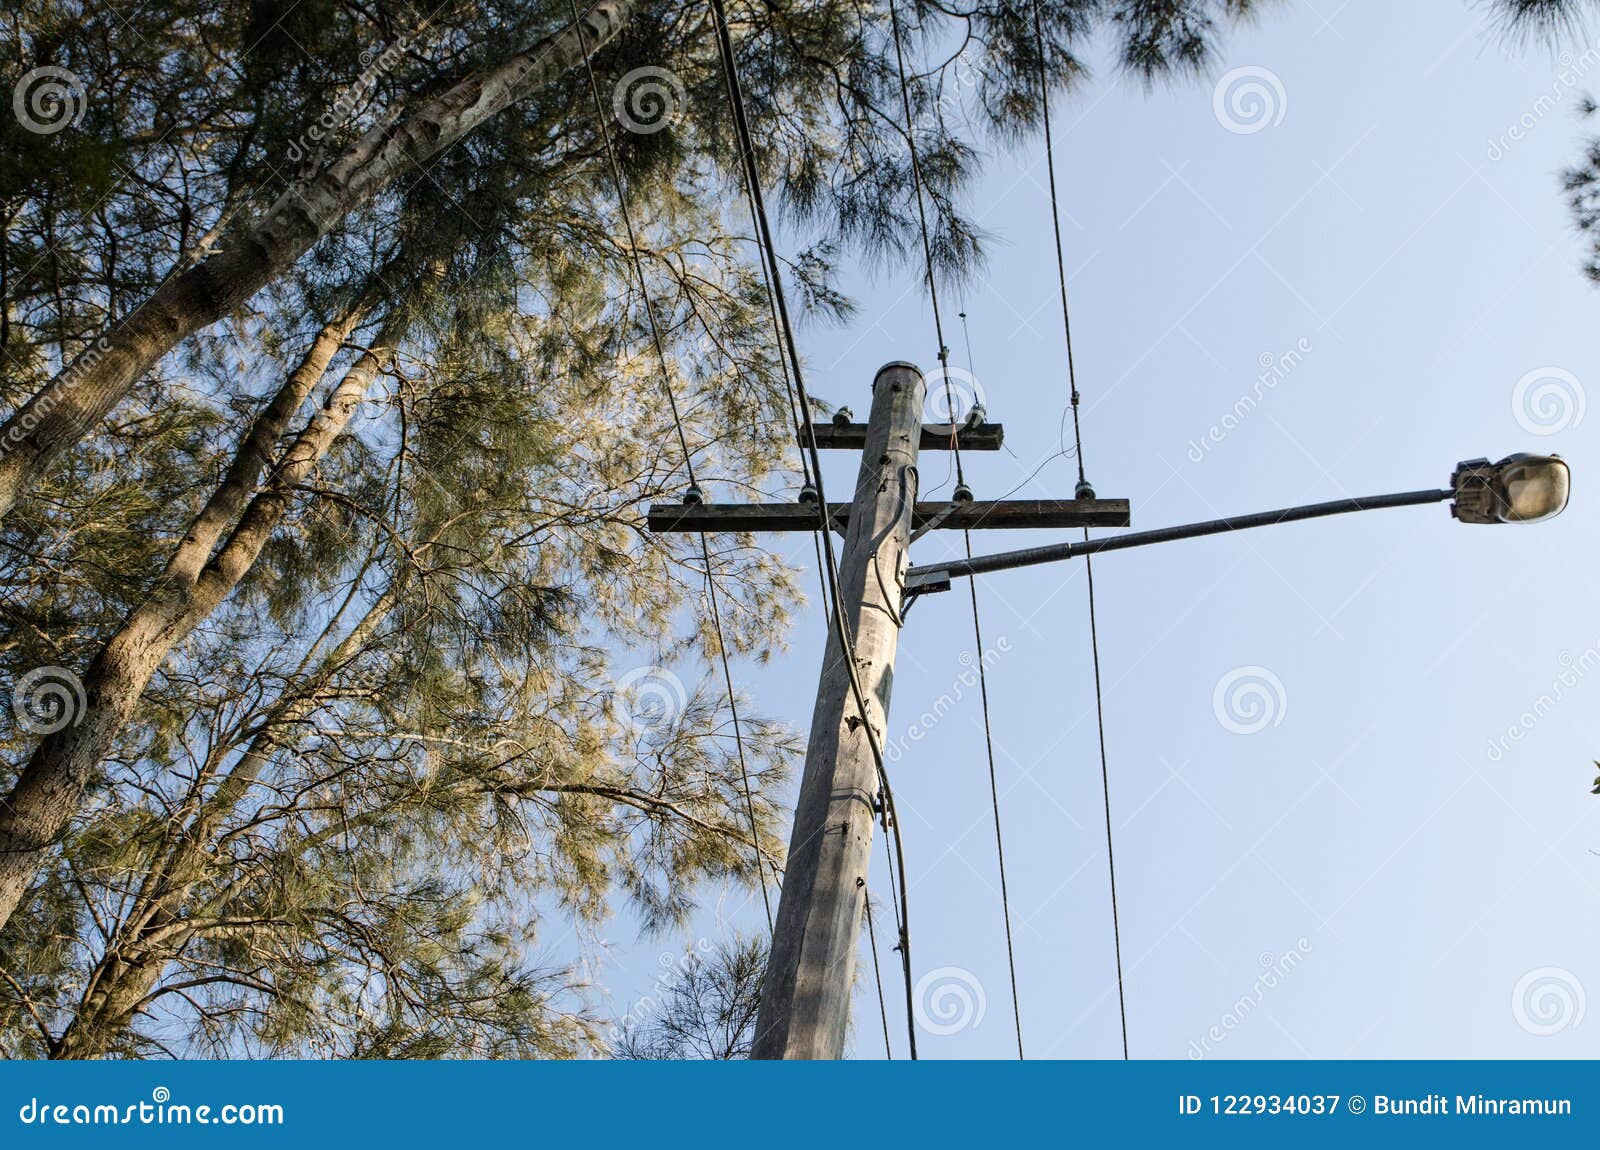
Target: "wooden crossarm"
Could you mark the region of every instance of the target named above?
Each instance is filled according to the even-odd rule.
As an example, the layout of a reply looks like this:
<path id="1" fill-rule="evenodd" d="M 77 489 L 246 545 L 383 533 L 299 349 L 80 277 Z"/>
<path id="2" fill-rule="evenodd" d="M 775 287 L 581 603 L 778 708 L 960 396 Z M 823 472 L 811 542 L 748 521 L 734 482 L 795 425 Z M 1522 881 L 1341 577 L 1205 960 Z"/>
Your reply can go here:
<path id="1" fill-rule="evenodd" d="M 1084 527 L 1124 527 L 1130 524 L 1130 503 L 1122 499 L 1098 499 L 1090 500 L 1022 500 L 916 503 L 913 513 L 913 529 L 970 530 L 1054 529 Z M 819 526 L 820 508 L 815 504 L 652 504 L 648 514 L 648 529 L 657 532 L 773 532 L 814 530 Z M 830 504 L 830 525 L 841 533 L 848 525 L 850 504 Z"/>
<path id="2" fill-rule="evenodd" d="M 818 449 L 862 449 L 866 444 L 867 425 L 862 423 L 834 424 L 830 422 L 815 424 L 816 441 Z M 998 451 L 1003 444 L 1004 428 L 1000 423 L 982 423 L 970 428 L 963 426 L 957 435 L 957 443 L 962 451 Z M 922 424 L 919 451 L 951 450 L 951 424 Z M 802 447 L 810 446 L 802 436 Z"/>

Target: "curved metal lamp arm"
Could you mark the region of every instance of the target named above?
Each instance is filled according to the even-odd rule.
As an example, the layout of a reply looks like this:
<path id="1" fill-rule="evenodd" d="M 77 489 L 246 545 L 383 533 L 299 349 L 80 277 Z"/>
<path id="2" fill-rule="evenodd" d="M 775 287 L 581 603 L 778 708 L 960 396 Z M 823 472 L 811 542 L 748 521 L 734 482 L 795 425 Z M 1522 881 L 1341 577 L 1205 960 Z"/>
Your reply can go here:
<path id="1" fill-rule="evenodd" d="M 1121 549 L 1352 512 L 1434 503 L 1454 499 L 1456 490 L 1446 488 L 1346 499 L 1302 506 L 1064 544 L 1043 546 L 966 559 L 958 559 L 908 568 L 905 584 L 907 595 L 946 589 L 953 578 L 1040 564 Z"/>

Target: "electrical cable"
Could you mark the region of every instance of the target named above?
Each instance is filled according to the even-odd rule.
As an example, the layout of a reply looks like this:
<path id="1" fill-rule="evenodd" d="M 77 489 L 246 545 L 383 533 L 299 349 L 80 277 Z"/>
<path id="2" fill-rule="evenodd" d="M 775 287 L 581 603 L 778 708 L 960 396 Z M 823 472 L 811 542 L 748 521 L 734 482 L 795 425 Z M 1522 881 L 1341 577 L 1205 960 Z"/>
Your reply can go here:
<path id="1" fill-rule="evenodd" d="M 954 455 L 958 493 L 966 488 L 958 434 L 960 426 L 955 409 L 948 363 L 949 352 L 944 340 L 931 245 L 923 194 L 923 181 L 901 39 L 898 11 L 895 0 L 889 0 L 889 13 L 906 131 L 926 274 L 938 348 L 937 357 L 945 388 L 947 412 L 951 427 L 950 447 Z"/>
<path id="2" fill-rule="evenodd" d="M 885 1060 L 893 1060 L 892 1046 L 890 1039 L 886 1007 L 872 915 L 870 891 L 864 897 L 864 905 L 871 952 L 885 1048 Z"/>
<path id="3" fill-rule="evenodd" d="M 924 199 L 920 160 L 916 145 L 915 128 L 895 0 L 890 0 L 889 9 L 913 180 L 927 280 L 951 427 L 950 448 L 954 455 L 957 483 L 956 497 L 972 498 L 965 482 L 959 439 L 960 423 L 957 416 L 943 331 Z M 1001 821 L 981 623 L 975 580 L 969 580 L 970 601 L 983 716 L 986 755 L 996 839 L 1001 899 L 1018 1056 L 1024 1058 L 1019 990 L 1017 981 Z M 964 309 L 960 312 L 967 345 L 969 374 L 973 374 L 970 336 Z M 962 530 L 968 560 L 973 556 L 970 530 Z"/>
<path id="4" fill-rule="evenodd" d="M 1076 381 L 1066 275 L 1049 108 L 1050 104 L 1045 42 L 1038 0 L 1032 0 L 1032 14 L 1039 55 L 1039 76 L 1049 187 L 1065 338 L 1075 449 L 1078 466 L 1080 490 L 1087 487 L 1079 413 L 1080 397 Z M 1129 1050 L 1125 985 L 1120 940 L 1120 925 L 1116 889 L 1112 823 L 1095 596 L 1091 556 L 1085 555 L 1097 725 L 1104 806 L 1109 879 L 1123 1059 L 1129 1059 Z M 1086 542 L 1090 536 L 1086 526 L 1082 532 Z"/>
<path id="5" fill-rule="evenodd" d="M 781 271 L 765 206 L 726 13 L 722 0 L 710 0 L 725 79 L 728 87 L 741 159 L 753 203 L 763 253 L 772 270 L 771 287 L 777 308 L 785 349 L 788 353 L 804 432 L 801 448 L 809 453 L 823 527 L 820 531 L 834 624 L 852 693 L 873 760 L 884 801 L 883 819 L 887 836 L 892 837 L 901 893 L 897 924 L 906 996 L 908 1039 L 911 1059 L 917 1059 L 911 969 L 908 897 L 903 840 L 881 746 L 870 719 L 870 711 L 857 671 L 853 642 L 845 616 L 839 584 L 837 560 L 825 519 L 828 508 L 812 412 L 781 279 Z"/>
<path id="6" fill-rule="evenodd" d="M 986 674 L 986 653 L 980 621 L 975 579 L 968 579 L 984 730 L 986 755 L 996 843 L 1001 903 L 1005 935 L 1018 1056 L 1019 1060 L 1025 1059 L 1021 1022 L 1021 1012 L 1008 893 L 1002 827 Z M 969 372 L 975 373 L 970 336 L 966 331 L 966 314 L 963 308 L 961 315 L 966 341 Z M 968 559 L 972 557 L 970 531 L 963 531 Z"/>
<path id="7" fill-rule="evenodd" d="M 668 369 L 664 346 L 651 300 L 621 172 L 612 144 L 592 62 L 592 53 L 586 49 L 583 54 L 585 71 L 596 115 L 596 127 L 604 146 L 609 168 L 662 378 L 662 382 L 680 445 L 691 490 L 698 490 L 691 453 Z M 770 934 L 775 926 L 766 878 L 766 861 L 760 840 L 737 703 L 717 599 L 717 592 L 706 533 L 698 533 L 710 606 L 725 683 L 756 865 L 756 876 L 760 887 Z M 567 1 L 581 41 L 587 32 L 581 22 L 575 0 Z"/>

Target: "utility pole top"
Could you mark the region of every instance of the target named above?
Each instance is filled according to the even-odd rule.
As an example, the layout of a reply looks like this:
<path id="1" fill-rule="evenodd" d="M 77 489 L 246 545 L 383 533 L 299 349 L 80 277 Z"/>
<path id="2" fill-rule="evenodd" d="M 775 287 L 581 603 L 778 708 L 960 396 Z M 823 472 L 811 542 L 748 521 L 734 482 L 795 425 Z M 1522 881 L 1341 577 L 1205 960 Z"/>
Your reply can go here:
<path id="1" fill-rule="evenodd" d="M 875 390 L 879 378 L 894 369 L 899 369 L 921 374 L 921 370 L 918 365 L 909 361 L 890 361 L 881 367 L 875 375 L 872 386 Z"/>
<path id="2" fill-rule="evenodd" d="M 928 530 L 1006 530 L 1129 526 L 1129 501 L 1098 498 L 1084 485 L 1079 499 L 917 502 L 919 451 L 997 451 L 1003 443 L 1003 426 L 987 422 L 980 404 L 960 423 L 922 423 L 928 382 L 915 364 L 897 360 L 882 367 L 874 378 L 870 419 L 856 424 L 845 408 L 829 422 L 812 424 L 816 448 L 861 450 L 853 503 L 818 503 L 819 483 L 802 494 L 805 503 L 706 504 L 696 489 L 687 502 L 651 505 L 647 522 L 652 532 L 840 531 L 845 535 L 836 577 L 837 603 L 830 603 L 830 626 L 795 812 L 752 1055 L 757 1058 L 839 1058 L 844 1051 L 876 813 L 882 810 L 886 828 L 893 828 L 880 755 L 885 742 L 896 652 L 908 597 L 949 585 L 950 572 L 919 568 L 919 579 L 908 588 L 909 550 Z M 909 938 L 902 932 L 897 942 L 909 970 Z"/>

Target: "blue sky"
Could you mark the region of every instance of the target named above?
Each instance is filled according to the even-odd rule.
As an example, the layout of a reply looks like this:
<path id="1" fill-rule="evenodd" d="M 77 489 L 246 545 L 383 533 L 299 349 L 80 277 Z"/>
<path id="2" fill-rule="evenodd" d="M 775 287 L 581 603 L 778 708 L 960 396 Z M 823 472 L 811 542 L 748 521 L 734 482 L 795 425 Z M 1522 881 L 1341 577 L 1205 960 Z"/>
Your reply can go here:
<path id="1" fill-rule="evenodd" d="M 1575 97 L 1600 85 L 1600 56 L 1505 47 L 1469 5 L 1288 5 L 1231 34 L 1208 79 L 1150 93 L 1106 68 L 1055 111 L 1087 470 L 1101 496 L 1130 498 L 1137 529 L 1334 498 L 1443 485 L 1458 459 L 1556 450 L 1574 465 L 1574 501 L 1561 520 L 1522 529 L 1459 526 L 1442 506 L 1378 512 L 1106 555 L 1095 567 L 1129 1035 L 1134 1057 L 1600 1057 L 1600 889 L 1600 801 L 1586 794 L 1600 746 L 1600 619 L 1595 613 L 1594 414 L 1584 418 L 1585 389 L 1600 386 L 1596 307 L 1557 180 L 1580 146 Z M 1078 562 L 980 577 L 990 681 L 1024 1030 L 1029 1057 L 1119 1057 L 1120 1043 L 1083 565 Z M 962 589 L 921 602 L 901 638 L 889 734 L 898 737 L 943 695 L 962 697 L 893 770 L 910 871 L 915 975 L 946 968 L 970 1004 L 954 1033 L 918 1032 L 922 1057 L 1010 1058 L 1014 1043 L 979 700 L 958 682 L 974 652 L 967 596 Z M 978 498 L 1000 498 L 1055 452 L 1067 393 L 1041 145 L 1015 156 L 993 158 L 970 207 L 994 235 L 991 266 L 977 284 L 942 298 L 954 364 L 973 371 L 1010 450 L 966 459 Z M 864 412 L 875 369 L 895 358 L 936 366 L 932 316 L 913 269 L 853 282 L 862 309 L 849 329 L 802 332 L 812 392 Z M 733 890 L 680 940 L 637 940 L 619 920 L 604 974 L 619 1013 L 652 988 L 662 953 L 730 928 L 765 929 L 759 899 Z M 737 668 L 760 709 L 806 729 L 825 623 L 813 604 L 776 666 Z M 859 984 L 856 1053 L 883 1054 L 870 976 Z M 1015 495 L 1070 498 L 1074 466 L 1057 458 Z M 1232 113 L 1216 82 L 1241 68 L 1268 103 Z M 898 971 L 885 953 L 891 1036 L 903 1057 L 905 1027 Z M 979 553 L 1063 539 L 1065 534 L 977 533 Z M 1226 701 L 1239 684 L 1263 686 L 1266 712 L 1231 714 Z M 916 545 L 916 563 L 956 553 L 960 536 L 932 534 Z M 809 569 L 810 540 L 773 536 L 770 543 Z M 828 481 L 845 490 L 857 461 L 832 458 Z M 1290 369 L 1259 386 L 1262 364 L 1293 352 Z M 925 489 L 943 479 L 944 459 L 923 458 Z M 956 315 L 969 313 L 971 364 Z"/>

